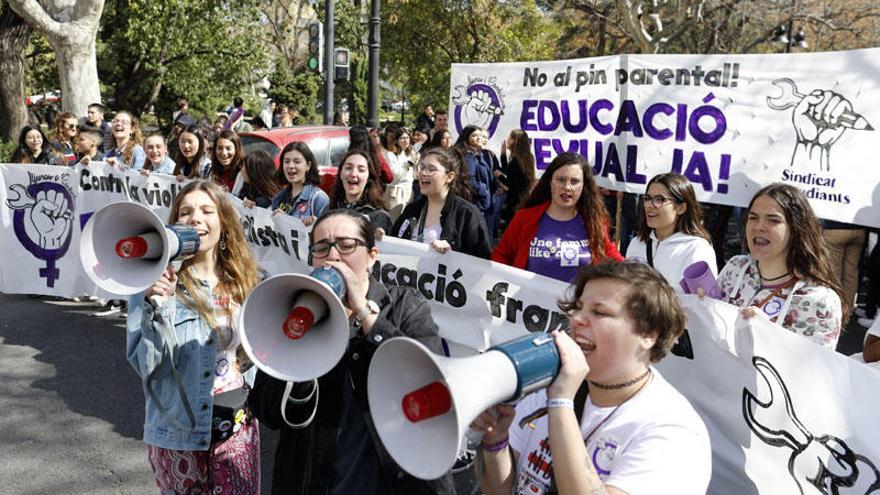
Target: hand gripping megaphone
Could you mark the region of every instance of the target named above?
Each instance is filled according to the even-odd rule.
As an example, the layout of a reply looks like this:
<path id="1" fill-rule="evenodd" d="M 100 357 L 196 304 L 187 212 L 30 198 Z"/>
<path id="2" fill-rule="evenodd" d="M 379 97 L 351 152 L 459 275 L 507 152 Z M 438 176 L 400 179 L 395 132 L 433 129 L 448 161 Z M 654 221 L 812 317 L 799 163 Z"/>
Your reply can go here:
<path id="1" fill-rule="evenodd" d="M 328 267 L 319 267 L 309 275 L 293 274 L 276 275 L 263 281 L 254 288 L 244 303 L 241 319 L 242 331 L 242 346 L 253 362 L 267 374 L 284 381 L 305 381 L 317 378 L 329 372 L 342 357 L 347 347 L 350 336 L 350 325 L 342 300 L 345 296 L 345 282 L 338 270 Z"/>
<path id="2" fill-rule="evenodd" d="M 390 339 L 374 353 L 368 375 L 368 399 L 375 427 L 383 444 L 398 465 L 413 476 L 422 479 L 437 479 L 452 468 L 469 424 L 484 410 L 499 403 L 515 401 L 535 390 L 548 386 L 558 373 L 560 364 L 558 351 L 552 336 L 547 334 L 530 334 L 491 348 L 483 354 L 465 358 L 449 358 L 436 355 L 419 342 L 405 337 Z"/>
<path id="3" fill-rule="evenodd" d="M 167 225 L 147 207 L 131 202 L 118 202 L 107 205 L 94 213 L 84 227 L 80 241 L 80 260 L 87 275 L 98 287 L 110 293 L 120 295 L 132 295 L 151 287 L 170 263 L 182 260 L 195 254 L 200 246 L 199 236 L 195 229 L 182 225 Z"/>

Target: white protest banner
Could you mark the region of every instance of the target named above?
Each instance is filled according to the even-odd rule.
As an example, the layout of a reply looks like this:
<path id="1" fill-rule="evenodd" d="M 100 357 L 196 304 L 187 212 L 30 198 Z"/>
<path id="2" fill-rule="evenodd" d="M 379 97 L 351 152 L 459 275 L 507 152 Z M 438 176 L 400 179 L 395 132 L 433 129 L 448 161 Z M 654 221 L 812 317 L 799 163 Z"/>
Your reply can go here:
<path id="1" fill-rule="evenodd" d="M 712 494 L 815 493 L 862 494 L 880 492 L 880 431 L 875 424 L 880 372 L 814 344 L 758 317 L 742 321 L 736 308 L 722 303 L 682 296 L 688 315 L 688 332 L 657 368 L 694 404 L 709 429 L 713 450 Z M 82 227 L 92 212 L 113 201 L 136 201 L 149 206 L 163 219 L 181 186 L 174 178 L 155 174 L 148 177 L 95 163 L 88 167 L 67 168 L 29 165 L 0 165 L 0 247 L 4 255 L 0 268 L 0 292 L 72 296 L 97 292 L 80 267 L 78 248 Z M 378 244 L 380 255 L 373 274 L 385 284 L 413 286 L 431 303 L 431 312 L 453 355 L 469 355 L 529 331 L 551 331 L 567 324 L 556 304 L 567 284 L 530 273 L 458 253 L 437 254 L 422 244 L 388 237 Z M 285 216 L 274 217 L 267 209 L 245 209 L 233 198 L 243 222 L 245 235 L 261 267 L 271 275 L 287 272 L 307 273 L 308 229 L 298 220 Z M 687 466 L 682 466 L 682 476 L 687 476 Z"/>
<path id="2" fill-rule="evenodd" d="M 88 294 L 110 295 L 101 292 L 84 273 L 79 260 L 80 235 L 87 220 L 95 211 L 112 202 L 133 201 L 149 206 L 161 218 L 167 218 L 174 198 L 183 186 L 174 177 L 158 174 L 146 177 L 133 170 L 121 171 L 105 164 L 93 164 L 87 167 L 65 168 L 29 165 L 0 165 L 0 218 L 4 227 L 0 240 L 0 246 L 5 256 L 0 268 L 0 291 L 70 297 Z M 379 243 L 380 258 L 374 269 L 375 275 L 387 284 L 413 286 L 432 303 L 432 311 L 444 337 L 456 354 L 472 353 L 508 339 L 524 331 L 549 331 L 566 325 L 566 319 L 554 304 L 565 289 L 566 284 L 534 274 L 458 253 L 437 254 L 422 244 L 390 237 Z M 273 216 L 269 210 L 259 208 L 245 209 L 237 198 L 230 197 L 241 217 L 245 237 L 260 267 L 269 275 L 284 273 L 308 273 L 308 228 L 298 219 L 287 216 Z"/>
<path id="3" fill-rule="evenodd" d="M 803 189 L 819 217 L 880 227 L 880 168 L 874 166 L 874 147 L 880 122 L 880 91 L 873 68 L 880 59 L 880 48 L 839 52 L 756 55 L 627 55 L 558 61 L 491 64 L 453 64 L 451 74 L 450 127 L 459 133 L 468 124 L 488 129 L 490 149 L 497 150 L 512 129 L 520 128 L 529 132 L 539 172 L 560 152 L 571 151 L 586 157 L 604 188 L 643 193 L 647 180 L 660 173 L 679 172 L 690 178 L 701 201 L 744 206 L 759 188 L 773 182 L 785 182 Z"/>
<path id="4" fill-rule="evenodd" d="M 876 412 L 880 406 L 876 392 L 880 386 L 880 372 L 815 344 L 772 323 L 760 315 L 747 320 L 741 318 L 738 308 L 712 300 L 701 301 L 695 296 L 681 296 L 688 313 L 687 334 L 658 366 L 664 377 L 689 399 L 700 414 L 710 433 L 713 455 L 713 473 L 709 493 L 721 495 L 782 494 L 859 494 L 880 493 L 880 430 L 876 425 Z M 688 476 L 687 466 L 681 466 L 681 476 Z"/>

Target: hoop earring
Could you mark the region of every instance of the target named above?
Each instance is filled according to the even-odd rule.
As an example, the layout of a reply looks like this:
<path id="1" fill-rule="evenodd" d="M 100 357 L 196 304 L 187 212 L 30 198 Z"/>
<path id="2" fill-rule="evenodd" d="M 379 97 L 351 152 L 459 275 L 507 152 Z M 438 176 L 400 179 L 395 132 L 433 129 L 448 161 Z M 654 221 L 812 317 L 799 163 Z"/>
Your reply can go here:
<path id="1" fill-rule="evenodd" d="M 226 241 L 226 236 L 225 234 L 221 237 L 219 245 L 220 249 L 220 250 L 225 252 L 227 248 Z"/>

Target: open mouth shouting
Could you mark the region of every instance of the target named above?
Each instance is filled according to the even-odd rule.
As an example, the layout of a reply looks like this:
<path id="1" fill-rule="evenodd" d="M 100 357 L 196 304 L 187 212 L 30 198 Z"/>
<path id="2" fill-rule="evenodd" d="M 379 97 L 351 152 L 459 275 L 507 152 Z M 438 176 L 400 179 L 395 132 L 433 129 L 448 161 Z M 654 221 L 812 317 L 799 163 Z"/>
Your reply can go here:
<path id="1" fill-rule="evenodd" d="M 574 337 L 575 341 L 578 345 L 585 356 L 589 355 L 595 350 L 596 346 L 595 342 L 588 338 L 576 335 Z"/>

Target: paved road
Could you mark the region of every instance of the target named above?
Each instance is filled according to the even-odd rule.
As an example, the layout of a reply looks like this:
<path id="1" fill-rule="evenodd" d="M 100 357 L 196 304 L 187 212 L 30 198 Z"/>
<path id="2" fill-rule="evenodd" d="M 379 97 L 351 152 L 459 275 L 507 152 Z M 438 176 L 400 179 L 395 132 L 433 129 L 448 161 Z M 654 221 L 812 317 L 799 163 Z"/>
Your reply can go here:
<path id="1" fill-rule="evenodd" d="M 40 495 L 51 493 L 78 494 L 156 494 L 142 441 L 143 400 L 139 379 L 124 357 L 125 342 L 124 321 L 120 318 L 97 318 L 90 316 L 97 308 L 89 304 L 0 294 L 0 494 Z M 273 431 L 262 429 L 263 493 L 269 493 L 273 455 L 277 436 Z M 473 482 L 469 473 L 456 478 L 460 493 L 470 493 Z"/>

